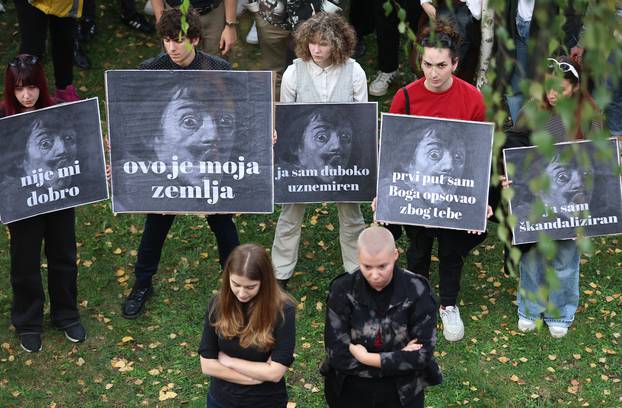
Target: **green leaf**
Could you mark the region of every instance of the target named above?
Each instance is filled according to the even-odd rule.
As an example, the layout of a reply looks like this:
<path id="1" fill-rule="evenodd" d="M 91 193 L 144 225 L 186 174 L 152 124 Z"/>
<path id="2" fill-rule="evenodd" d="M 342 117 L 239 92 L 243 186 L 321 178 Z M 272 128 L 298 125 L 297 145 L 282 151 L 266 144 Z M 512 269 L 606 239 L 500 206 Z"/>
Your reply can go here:
<path id="1" fill-rule="evenodd" d="M 399 7 L 397 14 L 399 21 L 402 22 L 406 21 L 407 15 L 406 16 L 406 11 L 404 8 L 400 7 Z"/>
<path id="2" fill-rule="evenodd" d="M 384 13 L 385 11 L 385 16 L 387 16 L 392 13 L 393 9 L 393 6 L 390 1 L 386 1 L 383 5 Z"/>

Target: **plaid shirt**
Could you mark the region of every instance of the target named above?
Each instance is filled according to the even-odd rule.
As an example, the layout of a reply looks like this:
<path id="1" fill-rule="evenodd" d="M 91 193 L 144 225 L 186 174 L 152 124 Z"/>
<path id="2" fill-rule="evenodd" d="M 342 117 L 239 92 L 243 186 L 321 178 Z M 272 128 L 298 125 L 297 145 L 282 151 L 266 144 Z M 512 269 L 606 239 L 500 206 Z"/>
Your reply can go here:
<path id="1" fill-rule="evenodd" d="M 335 381 L 330 381 L 339 395 L 345 376 L 351 375 L 366 378 L 379 378 L 394 377 L 401 402 L 405 406 L 421 391 L 427 386 L 439 384 L 442 379 L 439 367 L 433 358 L 433 353 L 437 339 L 436 334 L 437 304 L 432 295 L 430 284 L 424 277 L 396 267 L 393 276 L 394 290 L 385 316 L 378 314 L 373 300 L 367 288 L 365 279 L 359 269 L 351 274 L 344 274 L 336 278 L 332 283 L 328 297 L 325 327 L 325 344 L 327 357 L 323 369 L 324 374 L 335 375 Z M 349 343 L 361 344 L 368 350 L 374 349 L 380 332 L 383 351 L 379 353 L 381 358 L 381 368 L 366 366 L 357 361 L 349 351 Z M 416 338 L 423 347 L 417 351 L 402 351 L 409 341 Z"/>

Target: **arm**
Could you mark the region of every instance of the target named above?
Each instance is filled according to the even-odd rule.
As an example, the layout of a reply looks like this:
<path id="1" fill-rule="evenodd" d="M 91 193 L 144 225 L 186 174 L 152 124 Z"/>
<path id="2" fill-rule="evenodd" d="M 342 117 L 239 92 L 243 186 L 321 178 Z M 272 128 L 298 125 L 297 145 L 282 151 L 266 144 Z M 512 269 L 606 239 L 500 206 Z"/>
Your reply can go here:
<path id="1" fill-rule="evenodd" d="M 351 344 L 349 348 L 352 355 L 361 363 L 365 365 L 377 368 L 381 368 L 381 353 L 376 353 L 368 352 L 364 346 L 360 345 L 355 345 Z M 417 343 L 417 339 L 412 339 L 401 351 L 415 351 L 421 349 L 422 345 Z"/>
<path id="2" fill-rule="evenodd" d="M 164 8 L 164 0 L 150 0 L 156 21 L 156 23 L 158 22 L 163 12 Z"/>
<path id="3" fill-rule="evenodd" d="M 367 79 L 364 71 L 360 65 L 355 61 L 352 74 L 353 86 L 353 102 L 368 102 L 368 93 Z"/>
<path id="4" fill-rule="evenodd" d="M 207 375 L 222 379 L 223 380 L 239 384 L 246 385 L 258 384 L 262 382 L 239 373 L 224 366 L 218 362 L 219 345 L 218 340 L 218 336 L 210 320 L 210 312 L 213 308 L 215 303 L 215 297 L 209 301 L 208 310 L 205 314 L 203 332 L 198 352 L 200 356 L 200 361 L 202 372 Z"/>
<path id="5" fill-rule="evenodd" d="M 415 288 L 413 289 L 417 294 L 416 302 L 409 309 L 409 331 L 411 342 L 403 349 L 391 352 L 386 352 L 380 353 L 381 365 L 381 370 L 384 376 L 398 375 L 417 370 L 424 369 L 432 360 L 434 348 L 437 340 L 436 335 L 436 326 L 437 304 L 433 297 L 429 282 L 424 279 L 417 278 L 415 282 Z M 412 344 L 412 339 L 416 339 L 416 343 L 422 346 L 417 350 L 408 350 L 408 346 Z"/>
<path id="6" fill-rule="evenodd" d="M 488 82 L 486 76 L 490 63 L 491 56 L 494 43 L 494 10 L 488 7 L 488 0 L 482 0 L 481 32 L 480 57 L 479 68 L 476 81 L 477 88 L 480 89 Z"/>
<path id="7" fill-rule="evenodd" d="M 436 9 L 434 5 L 431 0 L 421 0 L 420 3 L 422 8 L 431 20 L 435 20 L 436 18 Z"/>
<path id="8" fill-rule="evenodd" d="M 201 356 L 200 357 L 200 363 L 203 374 L 218 378 L 230 382 L 242 385 L 256 385 L 262 383 L 263 381 L 249 377 L 225 366 L 220 363 L 219 360 L 213 359 L 207 359 Z"/>
<path id="9" fill-rule="evenodd" d="M 237 36 L 236 25 L 225 25 L 225 26 L 221 34 L 219 45 L 222 55 L 226 55 L 233 47 L 237 40 Z M 225 14 L 225 22 L 237 22 L 236 11 L 236 0 L 224 0 Z"/>
<path id="10" fill-rule="evenodd" d="M 327 356 L 331 367 L 343 372 L 356 372 L 364 367 L 351 353 L 349 348 L 351 343 L 350 334 L 350 319 L 352 311 L 347 295 L 344 290 L 339 287 L 340 280 L 333 281 L 327 300 L 327 304 L 324 339 Z"/>
<path id="11" fill-rule="evenodd" d="M 269 381 L 277 383 L 281 380 L 287 370 L 287 366 L 271 361 L 270 359 L 266 362 L 255 362 L 231 357 L 221 352 L 220 353 L 217 362 L 223 367 L 239 375 L 253 379 L 255 379 L 259 382 Z"/>
<path id="12" fill-rule="evenodd" d="M 280 102 L 296 102 L 296 72 L 295 65 L 293 64 L 288 66 L 282 77 L 280 92 Z"/>
<path id="13" fill-rule="evenodd" d="M 288 367 L 293 361 L 293 356 L 295 345 L 295 306 L 287 304 L 285 307 L 283 320 L 277 320 L 277 325 L 274 331 L 275 344 L 270 357 L 267 362 L 257 362 L 231 357 L 221 352 L 218 356 L 218 360 L 222 365 L 231 369 L 243 375 L 262 381 L 279 382 L 283 377 Z"/>

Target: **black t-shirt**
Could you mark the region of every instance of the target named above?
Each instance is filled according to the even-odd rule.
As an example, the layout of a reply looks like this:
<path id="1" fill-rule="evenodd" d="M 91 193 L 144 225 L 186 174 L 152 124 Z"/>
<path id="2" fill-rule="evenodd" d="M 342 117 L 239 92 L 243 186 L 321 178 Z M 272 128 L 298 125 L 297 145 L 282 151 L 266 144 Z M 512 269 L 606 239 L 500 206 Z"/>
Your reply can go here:
<path id="1" fill-rule="evenodd" d="M 231 357 L 257 362 L 266 362 L 270 357 L 272 361 L 288 366 L 292 365 L 295 342 L 295 306 L 286 302 L 284 309 L 284 318 L 277 314 L 275 327 L 273 333 L 275 344 L 271 350 L 263 351 L 254 347 L 242 348 L 239 343 L 239 338 L 225 339 L 218 335 L 209 319 L 209 313 L 215 303 L 215 299 L 211 299 L 205 316 L 203 333 L 198 352 L 205 359 L 217 359 L 220 350 Z M 210 377 L 210 392 L 215 399 L 225 406 L 239 408 L 271 408 L 284 406 L 288 400 L 284 377 L 277 383 L 267 381 L 257 385 L 240 385 L 217 378 Z"/>

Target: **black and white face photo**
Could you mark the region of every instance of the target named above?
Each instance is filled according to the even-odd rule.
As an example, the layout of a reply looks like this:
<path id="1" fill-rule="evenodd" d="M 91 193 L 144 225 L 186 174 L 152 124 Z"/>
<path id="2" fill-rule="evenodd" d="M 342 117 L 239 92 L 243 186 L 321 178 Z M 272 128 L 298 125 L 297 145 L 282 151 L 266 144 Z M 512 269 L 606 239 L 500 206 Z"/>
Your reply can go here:
<path id="1" fill-rule="evenodd" d="M 33 121 L 26 143 L 23 162 L 22 166 L 26 175 L 30 174 L 34 171 L 44 173 L 48 171 L 58 174 L 58 169 L 73 165 L 77 155 L 77 136 L 76 132 L 72 127 L 68 126 L 65 120 L 61 119 L 53 119 L 45 122 L 38 120 Z M 68 186 L 71 182 L 71 177 L 59 178 L 55 176 L 52 180 L 46 181 L 47 185 L 56 189 Z"/>
<path id="2" fill-rule="evenodd" d="M 180 87 L 175 93 L 164 109 L 161 120 L 161 132 L 153 140 L 155 153 L 159 161 L 170 162 L 174 155 L 179 162 L 190 161 L 196 166 L 203 161 L 216 161 L 223 162 L 229 160 L 233 145 L 233 137 L 236 126 L 236 114 L 233 104 L 203 104 L 200 99 L 194 98 L 190 88 Z M 204 176 L 196 172 L 192 174 L 183 174 L 190 184 L 199 184 Z"/>
<path id="3" fill-rule="evenodd" d="M 352 150 L 353 136 L 353 127 L 349 120 L 338 120 L 334 117 L 329 117 L 325 114 L 319 114 L 311 113 L 308 118 L 302 130 L 297 150 L 298 164 L 302 169 L 316 169 L 319 171 L 325 169 L 337 169 L 338 167 L 347 168 L 349 163 Z M 336 176 L 329 176 L 330 172 L 326 170 L 325 175 L 317 175 L 318 180 L 322 182 L 330 182 L 334 180 Z"/>
<path id="4" fill-rule="evenodd" d="M 440 178 L 440 176 L 451 177 L 460 177 L 463 175 L 466 161 L 466 147 L 464 141 L 450 134 L 443 134 L 442 131 L 432 128 L 426 129 L 423 137 L 419 142 L 414 152 L 412 160 L 409 167 L 409 174 L 415 174 L 426 175 L 430 177 Z M 448 183 L 438 183 L 417 187 L 418 191 L 442 194 L 453 194 L 456 190 L 456 186 Z"/>

